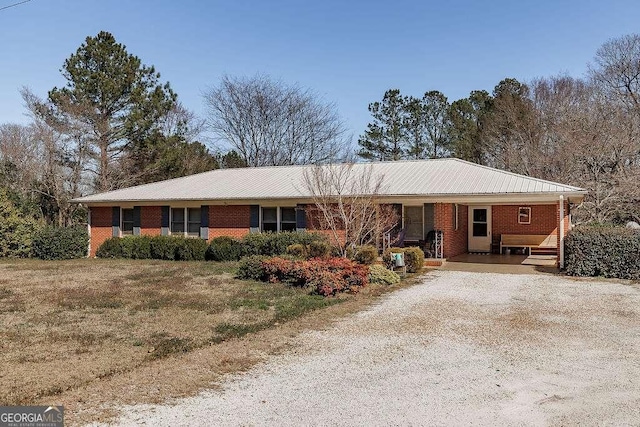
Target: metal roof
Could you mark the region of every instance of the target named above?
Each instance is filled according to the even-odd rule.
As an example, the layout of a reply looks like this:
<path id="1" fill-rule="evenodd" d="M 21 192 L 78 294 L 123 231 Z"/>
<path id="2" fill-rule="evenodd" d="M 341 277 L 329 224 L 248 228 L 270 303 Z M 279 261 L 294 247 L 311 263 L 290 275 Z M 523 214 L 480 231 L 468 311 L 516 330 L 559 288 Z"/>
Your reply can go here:
<path id="1" fill-rule="evenodd" d="M 358 172 L 370 166 L 374 175 L 384 177 L 384 187 L 381 194 L 388 197 L 403 196 L 426 196 L 443 195 L 450 196 L 526 194 L 563 194 L 582 195 L 587 191 L 576 187 L 534 178 L 480 165 L 454 158 L 362 163 L 353 164 L 353 172 Z M 139 201 L 190 200 L 206 200 L 219 201 L 309 198 L 310 194 L 304 184 L 304 171 L 315 166 L 279 166 L 275 167 L 264 167 L 214 170 L 189 176 L 136 186 L 74 199 L 78 203 L 93 203 Z"/>

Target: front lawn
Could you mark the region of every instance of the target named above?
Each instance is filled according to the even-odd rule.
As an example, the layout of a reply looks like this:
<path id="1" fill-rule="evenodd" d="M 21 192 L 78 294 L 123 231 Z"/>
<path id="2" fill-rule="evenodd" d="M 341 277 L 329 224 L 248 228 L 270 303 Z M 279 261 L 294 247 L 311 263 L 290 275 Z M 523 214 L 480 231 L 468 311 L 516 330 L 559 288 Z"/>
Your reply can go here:
<path id="1" fill-rule="evenodd" d="M 309 294 L 305 290 L 278 284 L 267 284 L 233 279 L 237 263 L 149 261 L 84 259 L 72 261 L 5 260 L 0 263 L 0 403 L 7 405 L 29 404 L 45 401 L 55 401 L 60 394 L 142 368 L 160 360 L 222 343 L 230 339 L 273 327 L 315 309 L 328 306 L 352 297 L 327 298 Z"/>

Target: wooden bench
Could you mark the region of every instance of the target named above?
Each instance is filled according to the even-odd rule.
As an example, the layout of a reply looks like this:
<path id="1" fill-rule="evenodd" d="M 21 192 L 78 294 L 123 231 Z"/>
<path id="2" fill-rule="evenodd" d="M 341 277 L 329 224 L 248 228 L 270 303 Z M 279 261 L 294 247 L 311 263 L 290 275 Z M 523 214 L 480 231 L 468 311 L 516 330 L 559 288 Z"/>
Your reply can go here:
<path id="1" fill-rule="evenodd" d="M 538 250 L 544 252 L 549 252 L 553 251 L 554 254 L 557 249 L 557 235 L 522 235 L 502 234 L 500 240 L 500 254 L 503 254 L 503 248 L 519 248 L 528 249 L 529 255 L 531 255 L 532 250 Z"/>

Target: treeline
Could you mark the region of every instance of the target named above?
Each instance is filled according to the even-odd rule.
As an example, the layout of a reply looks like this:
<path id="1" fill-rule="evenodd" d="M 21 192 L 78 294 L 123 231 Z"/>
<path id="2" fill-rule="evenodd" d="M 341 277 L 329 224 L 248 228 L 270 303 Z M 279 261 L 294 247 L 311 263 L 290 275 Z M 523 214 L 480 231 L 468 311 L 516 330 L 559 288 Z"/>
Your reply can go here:
<path id="1" fill-rule="evenodd" d="M 474 91 L 466 98 L 450 102 L 440 91 L 430 91 L 420 98 L 404 96 L 396 89 L 386 91 L 382 100 L 368 105 L 373 118 L 358 141 L 359 155 L 364 159 L 385 160 L 435 158 L 452 156 L 525 175 L 571 184 L 588 189 L 590 193 L 574 212 L 577 222 L 622 222 L 630 220 L 640 221 L 640 35 L 628 35 L 605 43 L 597 52 L 586 76 L 582 78 L 559 76 L 540 78 L 527 83 L 508 78 L 498 83 L 492 93 L 482 90 Z"/>
<path id="2" fill-rule="evenodd" d="M 251 78 L 224 77 L 219 85 L 208 90 L 203 97 L 208 110 L 206 118 L 199 118 L 181 104 L 169 83 L 163 81 L 154 67 L 145 65 L 111 34 L 103 31 L 85 41 L 64 63 L 61 71 L 66 83 L 64 87 L 54 87 L 43 97 L 26 88 L 21 91 L 30 120 L 28 124 L 0 124 L 0 169 L 4 190 L 0 195 L 23 215 L 60 226 L 86 221 L 86 211 L 69 201 L 82 195 L 183 176 L 219 168 L 319 163 L 341 160 L 349 143 L 344 125 L 333 104 L 324 102 L 314 92 L 259 75 Z M 212 142 L 203 138 L 205 134 L 213 135 Z"/>
<path id="3" fill-rule="evenodd" d="M 5 200 L 23 216 L 62 226 L 86 221 L 86 211 L 69 201 L 82 195 L 192 174 L 217 168 L 326 163 L 347 160 L 388 160 L 434 158 L 451 156 L 531 176 L 577 185 L 591 190 L 584 203 L 573 210 L 579 222 L 617 222 L 640 219 L 640 35 L 630 35 L 608 41 L 598 50 L 585 78 L 563 76 L 542 78 L 526 83 L 504 78 L 491 92 L 479 90 L 451 103 L 443 93 L 431 90 L 420 97 L 407 96 L 394 89 L 386 92 L 382 100 L 368 105 L 373 119 L 358 140 L 356 157 L 347 130 L 334 104 L 328 103 L 313 91 L 259 75 L 248 78 L 223 77 L 220 83 L 203 94 L 207 115 L 201 119 L 184 107 L 169 84 L 163 81 L 153 66 L 147 66 L 106 31 L 93 37 L 89 37 L 64 63 L 61 71 L 66 83 L 64 87 L 51 89 L 46 95 L 35 94 L 26 88 L 21 91 L 31 123 L 0 125 L 0 204 Z"/>

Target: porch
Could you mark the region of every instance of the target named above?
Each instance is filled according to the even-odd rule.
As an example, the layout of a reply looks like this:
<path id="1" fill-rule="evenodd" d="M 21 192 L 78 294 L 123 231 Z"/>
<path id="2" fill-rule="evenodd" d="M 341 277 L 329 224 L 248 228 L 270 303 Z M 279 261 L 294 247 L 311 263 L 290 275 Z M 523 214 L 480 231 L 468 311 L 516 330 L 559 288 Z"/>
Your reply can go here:
<path id="1" fill-rule="evenodd" d="M 446 261 L 439 269 L 453 271 L 460 271 L 510 274 L 555 273 L 559 271 L 557 267 L 557 256 L 551 255 L 511 255 L 489 254 L 463 254 L 454 257 Z"/>

